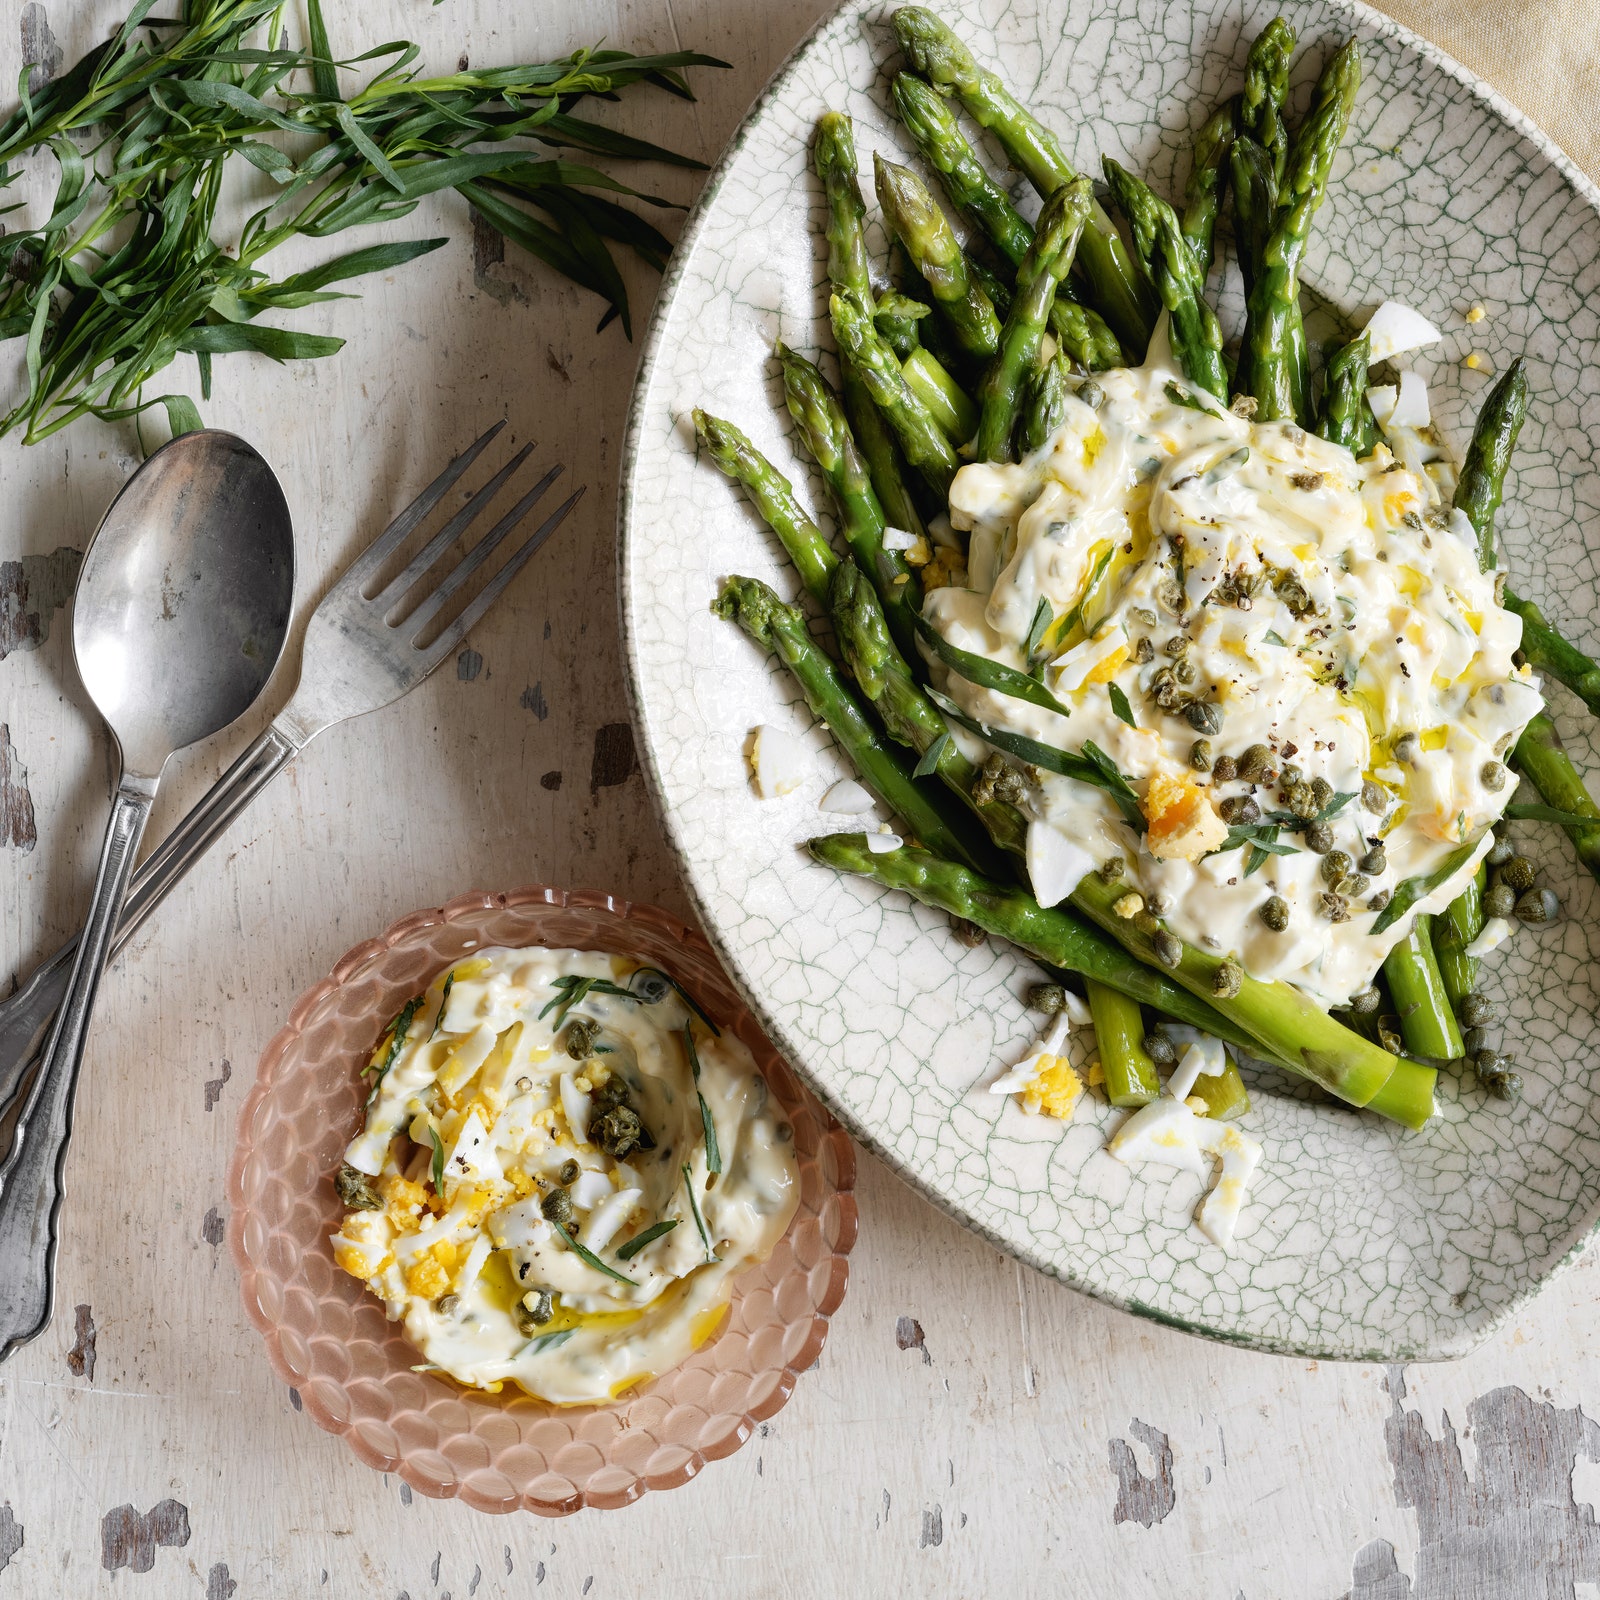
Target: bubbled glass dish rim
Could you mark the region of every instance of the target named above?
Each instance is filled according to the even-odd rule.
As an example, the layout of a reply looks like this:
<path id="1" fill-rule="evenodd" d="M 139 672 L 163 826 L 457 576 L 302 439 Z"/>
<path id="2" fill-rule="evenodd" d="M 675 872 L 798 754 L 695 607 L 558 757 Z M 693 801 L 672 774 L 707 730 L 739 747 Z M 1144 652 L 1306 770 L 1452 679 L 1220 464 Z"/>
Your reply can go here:
<path id="1" fill-rule="evenodd" d="M 345 1439 L 360 1460 L 433 1498 L 457 1498 L 480 1511 L 558 1516 L 631 1504 L 648 1491 L 675 1488 L 735 1449 L 787 1402 L 800 1373 L 816 1362 L 846 1289 L 857 1224 L 854 1146 L 766 1039 L 701 934 L 664 910 L 600 892 L 535 885 L 501 893 L 473 892 L 399 919 L 383 935 L 356 945 L 293 1004 L 287 1022 L 265 1048 L 242 1112 L 228 1178 L 230 1251 L 238 1268 L 245 1312 L 263 1338 L 269 1362 L 318 1426 Z M 746 1044 L 794 1127 L 802 1193 L 796 1215 L 770 1258 L 739 1273 L 721 1330 L 684 1362 L 606 1406 L 555 1407 L 508 1386 L 499 1396 L 468 1390 L 433 1373 L 413 1371 L 423 1359 L 368 1289 L 336 1267 L 328 1241 L 344 1215 L 329 1178 L 359 1122 L 363 1100 L 359 1072 L 384 1026 L 421 984 L 472 949 L 533 946 L 608 950 L 660 965 L 689 989 L 715 1020 Z"/>

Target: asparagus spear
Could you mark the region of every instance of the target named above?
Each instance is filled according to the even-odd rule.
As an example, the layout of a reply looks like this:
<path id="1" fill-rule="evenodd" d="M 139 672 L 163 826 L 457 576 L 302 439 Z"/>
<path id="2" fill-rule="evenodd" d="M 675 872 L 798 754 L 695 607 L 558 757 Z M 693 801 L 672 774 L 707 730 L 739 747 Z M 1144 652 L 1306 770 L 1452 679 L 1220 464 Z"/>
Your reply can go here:
<path id="1" fill-rule="evenodd" d="M 954 91 L 972 118 L 996 135 L 1013 163 L 1023 170 L 1042 197 L 1077 176 L 1055 135 L 1042 125 L 993 73 L 980 67 L 964 43 L 934 14 L 921 7 L 906 6 L 892 14 L 899 45 L 913 67 L 941 90 Z M 1081 247 L 1085 278 L 1101 312 L 1126 348 L 1142 352 L 1154 321 L 1154 299 L 1142 290 L 1116 229 L 1099 204 L 1094 205 Z"/>
<path id="2" fill-rule="evenodd" d="M 1383 964 L 1384 975 L 1401 1021 L 1401 1032 L 1408 1048 L 1420 1055 L 1441 1059 L 1458 1059 L 1463 1053 L 1463 1045 L 1449 997 L 1444 986 L 1431 939 L 1431 918 L 1418 914 L 1409 935 L 1392 949 Z"/>
<path id="3" fill-rule="evenodd" d="M 1238 129 L 1239 101 L 1236 97 L 1225 102 L 1215 110 L 1196 136 L 1191 170 L 1186 185 L 1182 229 L 1204 281 L 1213 260 L 1215 226 L 1230 168 L 1232 145 Z"/>
<path id="4" fill-rule="evenodd" d="M 1020 266 L 1033 239 L 1033 229 L 989 173 L 966 138 L 946 100 L 922 80 L 904 72 L 895 78 L 893 93 L 899 113 L 925 160 L 938 173 L 949 200 L 982 232 L 1013 267 Z M 1050 328 L 1059 343 L 1073 359 L 1091 370 L 1103 370 L 1126 364 L 1117 337 L 1095 310 L 1077 303 L 1070 285 L 1063 284 L 1051 309 Z M 991 288 L 985 288 L 1003 316 L 1006 312 Z"/>
<path id="5" fill-rule="evenodd" d="M 1090 186 L 1084 178 L 1057 189 L 1045 203 L 1033 243 L 1018 272 L 1018 292 L 1003 329 L 999 352 L 985 375 L 979 396 L 980 415 L 974 451 L 978 461 L 1004 461 L 1014 459 L 1012 440 L 1020 408 L 1022 379 L 1038 360 L 1048 315 L 1058 287 L 1070 268 L 1088 215 L 1091 198 Z"/>
<path id="6" fill-rule="evenodd" d="M 1480 411 L 1455 492 L 1454 505 L 1465 513 L 1478 535 L 1480 568 L 1487 573 L 1497 565 L 1493 525 L 1501 500 L 1505 476 L 1527 411 L 1528 392 L 1525 360 L 1519 357 L 1513 362 L 1488 395 Z"/>
<path id="7" fill-rule="evenodd" d="M 1173 350 L 1190 382 L 1227 404 L 1228 376 L 1222 360 L 1222 334 L 1215 315 L 1204 296 L 1204 276 L 1188 244 L 1175 210 L 1111 157 L 1103 157 L 1103 166 L 1114 197 L 1130 224 L 1137 261 L 1170 316 L 1170 334 Z"/>
<path id="8" fill-rule="evenodd" d="M 1307 426 L 1303 334 L 1297 351 L 1293 332 L 1298 319 L 1298 272 L 1308 244 L 1312 220 L 1323 199 L 1332 163 L 1345 131 L 1361 77 L 1357 42 L 1352 39 L 1333 56 L 1319 79 L 1311 112 L 1288 156 L 1271 232 L 1264 250 L 1261 269 L 1248 298 L 1246 328 L 1240 354 L 1237 388 L 1258 400 L 1258 417 L 1297 419 Z"/>
<path id="9" fill-rule="evenodd" d="M 1202 1073 L 1190 1092 L 1192 1097 L 1199 1097 L 1205 1104 L 1205 1115 L 1216 1121 L 1241 1116 L 1250 1110 L 1249 1096 L 1237 1066 L 1230 1055 L 1222 1072 L 1214 1075 Z"/>
<path id="10" fill-rule="evenodd" d="M 814 168 L 823 185 L 828 209 L 828 276 L 837 290 L 856 297 L 867 311 L 874 309 L 864 232 L 865 209 L 859 191 L 852 121 L 843 113 L 827 112 L 819 119 L 813 151 Z M 869 470 L 876 493 L 890 524 L 917 535 L 925 534 L 922 518 L 906 484 L 900 452 L 859 377 L 846 364 L 843 373 L 843 393 L 846 413 Z"/>
<path id="11" fill-rule="evenodd" d="M 875 593 L 854 563 L 845 562 L 835 571 L 830 588 L 829 611 L 841 653 L 862 692 L 873 703 L 889 735 L 925 757 L 932 751 L 932 770 L 976 815 L 998 847 L 1019 855 L 1026 843 L 1026 822 L 1012 806 L 997 798 L 980 800 L 974 790 L 979 774 L 950 737 L 947 724 L 912 675 L 909 665 L 891 639 Z"/>
<path id="12" fill-rule="evenodd" d="M 1204 999 L 1257 1042 L 1249 1048 L 1276 1061 L 1294 1063 L 1293 1070 L 1350 1104 L 1374 1106 L 1412 1127 L 1420 1127 L 1432 1113 L 1433 1069 L 1399 1059 L 1348 1030 L 1289 984 L 1256 980 L 1228 958 L 1191 946 L 1160 929 L 1163 951 L 1178 960 L 1167 968 L 1174 980 Z M 1090 872 L 1071 896 L 1074 907 L 1106 930 L 1140 961 L 1157 962 L 1156 934 L 1149 934 L 1115 909 L 1126 893 L 1125 886 Z"/>
<path id="13" fill-rule="evenodd" d="M 952 444 L 959 447 L 972 438 L 977 429 L 979 418 L 978 407 L 935 356 L 927 348 L 918 347 L 903 361 L 901 371 L 905 382 L 924 403 Z"/>
<path id="14" fill-rule="evenodd" d="M 951 444 L 922 400 L 906 384 L 897 359 L 875 330 L 871 318 L 852 298 L 835 292 L 830 301 L 832 324 L 845 362 L 857 375 L 897 438 L 907 458 L 942 500 L 947 500 L 951 483 L 960 463 Z"/>
<path id="15" fill-rule="evenodd" d="M 884 548 L 885 514 L 841 403 L 814 364 L 779 343 L 776 352 L 782 369 L 787 407 L 809 451 L 823 473 L 838 510 L 846 542 L 877 591 L 892 633 L 902 651 L 915 660 L 915 631 L 912 618 L 921 611 L 921 582 L 905 561 L 903 552 Z"/>
<path id="16" fill-rule="evenodd" d="M 1303 1052 L 1297 1044 L 1281 1056 L 1230 1011 L 1196 996 L 1179 973 L 1176 983 L 1155 966 L 1136 959 L 1064 910 L 1041 908 L 1027 892 L 990 881 L 925 850 L 903 849 L 874 855 L 861 834 L 837 834 L 811 840 L 807 846 L 816 859 L 839 870 L 867 876 L 967 920 L 1052 964 L 1084 975 L 1292 1073 L 1312 1078 L 1337 1096 L 1418 1128 L 1431 1113 L 1434 1070 L 1370 1047 L 1346 1066 L 1341 1043 L 1339 1067 L 1318 1047 L 1332 1039 L 1353 1037 L 1284 985 L 1255 985 L 1273 999 L 1246 1003 L 1246 1011 L 1291 1012 L 1304 1007 L 1321 1025 L 1304 1036 L 1319 1042 Z M 1122 893 L 1091 874 L 1089 879 L 1115 898 Z"/>
<path id="17" fill-rule="evenodd" d="M 791 482 L 758 451 L 741 429 L 698 408 L 692 413 L 697 439 L 702 447 L 724 473 L 742 484 L 764 520 L 777 533 L 805 588 L 821 604 L 826 605 L 829 581 L 839 561 L 824 535 L 795 499 Z"/>
<path id="18" fill-rule="evenodd" d="M 1508 589 L 1502 598 L 1505 607 L 1520 616 L 1523 622 L 1521 649 L 1529 665 L 1554 677 L 1582 699 L 1593 714 L 1600 716 L 1600 665 L 1570 643 L 1550 625 L 1540 609 L 1532 603 L 1521 599 Z"/>
<path id="19" fill-rule="evenodd" d="M 864 234 L 865 208 L 858 187 L 858 166 L 851 119 L 844 113 L 828 111 L 818 120 L 813 149 L 814 170 L 823 184 L 828 210 L 826 236 L 828 248 L 827 269 L 830 281 L 842 292 L 852 293 L 867 311 L 873 307 L 869 261 Z"/>
<path id="20" fill-rule="evenodd" d="M 1478 538 L 1480 566 L 1486 572 L 1496 565 L 1494 525 L 1513 446 L 1527 410 L 1526 369 L 1519 358 L 1489 394 L 1481 410 L 1454 497 L 1455 507 L 1465 513 Z M 1556 809 L 1595 819 L 1594 824 L 1563 825 L 1580 862 L 1600 881 L 1600 812 L 1566 752 L 1552 719 L 1543 711 L 1532 719 L 1512 751 L 1511 762 L 1534 786 L 1545 803 Z"/>
<path id="21" fill-rule="evenodd" d="M 1370 454 L 1377 442 L 1376 424 L 1366 398 L 1370 337 L 1364 333 L 1334 353 L 1324 368 L 1325 391 L 1316 431 L 1330 442 L 1345 446 L 1359 460 Z"/>
<path id="22" fill-rule="evenodd" d="M 996 861 L 995 851 L 963 814 L 939 803 L 937 792 L 920 789 L 902 760 L 879 740 L 833 666 L 811 636 L 804 615 L 759 580 L 736 576 L 725 579 L 711 610 L 722 619 L 736 621 L 752 639 L 772 650 L 794 675 L 813 714 L 826 725 L 867 784 L 923 844 L 942 855 L 977 868 L 979 863 Z"/>
<path id="23" fill-rule="evenodd" d="M 1534 786 L 1546 804 L 1560 810 L 1595 819 L 1593 824 L 1563 825 L 1580 862 L 1600 881 L 1600 812 L 1566 752 L 1552 720 L 1543 711 L 1533 718 L 1513 749 L 1512 762 Z"/>
<path id="24" fill-rule="evenodd" d="M 1287 94 L 1289 70 L 1296 41 L 1295 29 L 1282 16 L 1274 18 L 1253 41 L 1247 58 L 1245 84 L 1239 102 L 1239 127 L 1269 155 L 1274 188 L 1282 188 L 1290 143 L 1282 113 Z"/>
<path id="25" fill-rule="evenodd" d="M 1025 456 L 1040 448 L 1063 423 L 1066 415 L 1066 402 L 1070 393 L 1060 358 L 1056 357 L 1037 366 L 1028 377 L 1018 429 L 1018 445 Z"/>
<path id="26" fill-rule="evenodd" d="M 1434 951 L 1445 991 L 1453 1007 L 1459 1008 L 1464 997 L 1474 990 L 1479 962 L 1466 954 L 1466 949 L 1482 930 L 1484 921 L 1482 899 L 1488 874 L 1481 864 L 1472 881 L 1444 912 L 1433 920 L 1431 931 Z"/>
<path id="27" fill-rule="evenodd" d="M 928 285 L 958 344 L 969 355 L 987 360 L 998 346 L 1000 324 L 992 304 L 968 271 L 964 254 L 945 216 L 916 172 L 874 155 L 876 193 L 885 218 Z"/>
<path id="28" fill-rule="evenodd" d="M 897 291 L 891 290 L 877 296 L 874 307 L 874 325 L 897 356 L 903 361 L 921 344 L 918 324 L 932 313 L 930 307 Z"/>
<path id="29" fill-rule="evenodd" d="M 1144 1028 L 1142 1012 L 1137 1000 L 1092 978 L 1085 983 L 1107 1095 L 1112 1106 L 1135 1107 L 1148 1104 L 1159 1095 L 1161 1086 L 1153 1063 L 1143 1046 Z"/>

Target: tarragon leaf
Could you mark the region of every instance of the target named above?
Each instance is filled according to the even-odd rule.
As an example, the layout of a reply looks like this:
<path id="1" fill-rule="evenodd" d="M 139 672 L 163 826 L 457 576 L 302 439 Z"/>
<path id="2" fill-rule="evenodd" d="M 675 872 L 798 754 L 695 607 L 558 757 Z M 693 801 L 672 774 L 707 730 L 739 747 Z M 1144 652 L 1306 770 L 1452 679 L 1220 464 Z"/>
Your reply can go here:
<path id="1" fill-rule="evenodd" d="M 1108 692 L 1114 714 L 1127 725 L 1133 728 L 1139 727 L 1125 693 L 1117 683 L 1111 681 L 1108 685 Z"/>
<path id="2" fill-rule="evenodd" d="M 607 1265 L 597 1256 L 580 1243 L 559 1223 L 552 1220 L 551 1226 L 564 1243 L 586 1264 L 610 1278 L 631 1287 L 638 1287 L 637 1282 Z"/>
<path id="3" fill-rule="evenodd" d="M 919 778 L 928 777 L 936 772 L 947 748 L 952 744 L 952 735 L 947 731 L 933 741 L 922 755 L 913 771 L 913 776 Z"/>
<path id="4" fill-rule="evenodd" d="M 1432 872 L 1402 880 L 1386 907 L 1378 914 L 1371 931 L 1375 934 L 1385 931 L 1462 868 L 1474 855 L 1480 842 L 1476 839 L 1457 848 Z"/>
<path id="5" fill-rule="evenodd" d="M 949 643 L 926 618 L 914 614 L 912 620 L 917 635 L 926 642 L 941 661 L 961 677 L 982 687 L 1019 699 L 1062 716 L 1070 715 L 1069 709 L 1033 677 Z M 1029 655 L 1034 646 L 1030 632 Z M 1048 601 L 1040 602 L 1048 611 Z"/>
<path id="6" fill-rule="evenodd" d="M 627 1241 L 614 1252 L 618 1260 L 630 1260 L 649 1244 L 676 1228 L 679 1219 L 674 1218 L 659 1221 Z"/>

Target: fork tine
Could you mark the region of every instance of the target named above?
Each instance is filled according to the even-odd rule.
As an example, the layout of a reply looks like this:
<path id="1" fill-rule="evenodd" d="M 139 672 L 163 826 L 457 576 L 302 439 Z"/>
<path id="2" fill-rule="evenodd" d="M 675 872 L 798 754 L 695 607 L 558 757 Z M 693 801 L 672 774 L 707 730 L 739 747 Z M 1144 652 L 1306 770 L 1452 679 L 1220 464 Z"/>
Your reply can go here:
<path id="1" fill-rule="evenodd" d="M 401 572 L 372 597 L 373 602 L 387 609 L 398 603 L 437 561 L 460 537 L 526 460 L 536 446 L 530 441 L 505 465 L 475 492 L 467 502 L 416 555 Z"/>
<path id="2" fill-rule="evenodd" d="M 507 419 L 502 418 L 481 435 L 472 445 L 452 460 L 438 477 L 424 489 L 352 563 L 340 580 L 361 588 L 382 564 L 426 518 L 443 496 L 507 424 Z"/>
<path id="3" fill-rule="evenodd" d="M 429 648 L 429 670 L 454 649 L 481 618 L 519 571 L 556 530 L 586 491 L 586 485 L 582 485 L 532 534 L 460 615 Z"/>
<path id="4" fill-rule="evenodd" d="M 410 637 L 414 641 L 451 598 L 484 562 L 504 538 L 524 517 L 564 469 L 563 465 L 557 464 L 544 475 L 473 547 L 436 587 L 403 621 Z"/>

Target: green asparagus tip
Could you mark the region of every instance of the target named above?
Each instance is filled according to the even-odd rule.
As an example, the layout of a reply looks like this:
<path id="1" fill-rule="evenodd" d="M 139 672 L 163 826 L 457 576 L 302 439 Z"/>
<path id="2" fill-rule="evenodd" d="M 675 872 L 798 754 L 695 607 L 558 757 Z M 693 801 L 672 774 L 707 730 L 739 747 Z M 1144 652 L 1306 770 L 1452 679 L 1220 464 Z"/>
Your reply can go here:
<path id="1" fill-rule="evenodd" d="M 719 619 L 736 622 L 754 639 L 770 648 L 772 641 L 771 631 L 774 609 L 784 605 L 779 596 L 767 585 L 759 580 L 735 575 L 724 579 L 721 588 L 710 609 Z"/>
<path id="2" fill-rule="evenodd" d="M 820 117 L 817 124 L 813 155 L 815 170 L 818 176 L 825 178 L 832 174 L 841 174 L 854 177 L 858 166 L 852 121 L 848 114 L 829 110 Z"/>
<path id="3" fill-rule="evenodd" d="M 979 69 L 969 50 L 941 19 L 926 9 L 918 6 L 906 6 L 894 12 L 891 20 L 899 46 L 915 69 L 942 86 L 956 86 L 979 77 Z"/>

